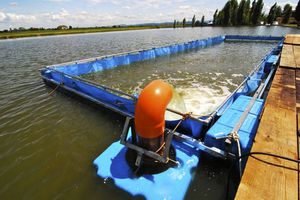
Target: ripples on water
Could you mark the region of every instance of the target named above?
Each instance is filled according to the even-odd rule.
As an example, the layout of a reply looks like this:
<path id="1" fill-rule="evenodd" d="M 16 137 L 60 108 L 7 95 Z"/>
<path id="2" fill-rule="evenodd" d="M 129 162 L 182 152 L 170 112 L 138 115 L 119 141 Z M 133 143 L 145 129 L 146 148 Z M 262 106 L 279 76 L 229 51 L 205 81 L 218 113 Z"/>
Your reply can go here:
<path id="1" fill-rule="evenodd" d="M 262 55 L 266 55 L 277 43 L 251 43 L 227 42 L 207 48 L 190 51 L 173 55 L 161 57 L 154 60 L 143 61 L 132 64 L 98 72 L 82 75 L 82 77 L 111 87 L 132 94 L 139 94 L 142 89 L 151 81 L 157 79 L 161 79 L 169 83 L 175 87 L 184 100 L 188 111 L 192 111 L 194 114 L 203 115 L 213 111 L 219 103 L 227 97 L 238 85 L 246 74 L 250 72 L 262 59 Z M 248 55 L 247 59 L 240 55 L 244 53 Z"/>
<path id="2" fill-rule="evenodd" d="M 96 171 L 92 165 L 92 161 L 114 141 L 119 139 L 122 126 L 123 119 L 112 113 L 103 109 L 97 109 L 59 93 L 49 96 L 50 89 L 43 84 L 38 69 L 48 65 L 86 58 L 164 45 L 189 41 L 224 34 L 242 34 L 281 35 L 285 33 L 297 33 L 298 30 L 294 29 L 276 27 L 266 28 L 262 27 L 254 28 L 213 28 L 147 30 L 141 31 L 121 32 L 39 38 L 4 41 L 0 41 L 0 170 L 0 199 L 41 199 L 60 198 L 69 199 L 98 198 L 131 199 L 128 195 L 105 185 L 96 176 Z M 176 84 L 185 79 L 192 79 L 187 83 L 193 88 L 195 84 L 200 84 L 207 96 L 215 95 L 212 91 L 208 81 L 214 82 L 216 88 L 223 86 L 231 90 L 243 77 L 239 74 L 244 74 L 260 59 L 260 55 L 248 61 L 249 58 L 238 60 L 235 66 L 225 65 L 221 68 L 213 68 L 209 63 L 230 63 L 230 59 L 209 56 L 214 51 L 218 52 L 218 46 L 211 49 L 197 51 L 165 59 L 160 58 L 156 65 L 176 66 L 169 73 L 167 68 L 157 67 L 159 76 L 164 77 L 172 83 Z M 202 197 L 216 199 L 224 197 L 224 185 L 226 176 L 223 168 L 212 159 L 204 159 L 200 167 L 196 172 L 196 180 L 192 183 L 187 197 L 190 199 Z M 148 65 L 150 78 L 144 76 L 143 84 L 155 77 L 154 67 L 152 64 Z M 186 63 L 194 68 L 186 74 L 179 63 Z M 228 47 L 226 43 L 219 51 L 221 56 Z M 129 80 L 134 77 L 132 73 L 128 73 L 124 79 Z M 252 43 L 249 47 L 246 43 L 245 48 L 257 48 Z M 244 52 L 237 52 L 238 56 L 245 57 Z M 134 91 L 134 85 L 130 85 L 127 89 Z M 199 57 L 207 59 L 192 60 Z M 199 76 L 190 76 L 196 72 Z M 263 46 L 264 51 L 270 47 Z M 181 75 L 178 81 L 175 76 Z M 136 74 L 140 70 L 136 66 Z M 203 74 L 209 79 L 203 79 Z M 245 62 L 252 66 L 245 66 Z M 167 74 L 171 74 L 170 79 Z M 201 67 L 197 68 L 198 63 Z"/>

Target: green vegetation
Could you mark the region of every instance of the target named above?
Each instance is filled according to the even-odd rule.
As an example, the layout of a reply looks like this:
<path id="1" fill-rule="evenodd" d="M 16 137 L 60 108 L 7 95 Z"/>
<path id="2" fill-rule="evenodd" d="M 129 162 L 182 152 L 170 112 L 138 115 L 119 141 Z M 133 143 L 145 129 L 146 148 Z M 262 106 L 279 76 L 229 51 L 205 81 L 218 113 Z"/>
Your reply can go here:
<path id="1" fill-rule="evenodd" d="M 48 29 L 30 30 L 6 31 L 0 32 L 0 39 L 9 39 L 26 37 L 47 36 L 55 35 L 72 34 L 90 33 L 103 32 L 120 31 L 135 30 L 150 29 L 163 28 L 172 27 L 167 25 L 165 26 L 137 26 L 117 27 L 106 27 L 86 28 L 74 28 L 62 30 L 52 29 Z"/>
<path id="2" fill-rule="evenodd" d="M 205 22 L 205 16 L 203 14 L 201 21 L 201 26 L 204 26 Z"/>
<path id="3" fill-rule="evenodd" d="M 192 27 L 195 27 L 195 20 L 196 22 L 195 14 L 192 19 Z"/>
<path id="4" fill-rule="evenodd" d="M 122 31 L 148 29 L 186 27 L 196 27 L 208 25 L 226 26 L 272 24 L 276 21 L 281 25 L 291 27 L 300 27 L 300 0 L 298 2 L 297 6 L 293 12 L 291 4 L 286 4 L 283 9 L 275 3 L 271 8 L 267 16 L 263 11 L 262 13 L 264 4 L 263 0 L 251 0 L 240 0 L 239 4 L 237 0 L 228 0 L 225 4 L 222 10 L 216 10 L 213 16 L 213 21 L 205 22 L 205 15 L 202 16 L 201 20 L 197 20 L 195 14 L 189 22 L 184 17 L 182 21 L 176 20 L 174 22 L 160 24 L 123 26 L 101 27 L 78 28 L 74 28 L 71 26 L 61 25 L 54 29 L 34 28 L 26 29 L 22 27 L 15 29 L 0 31 L 0 39 L 9 39 L 27 37 L 45 36 L 69 34 L 93 33 L 100 32 Z"/>
<path id="5" fill-rule="evenodd" d="M 185 28 L 186 24 L 186 18 L 184 18 L 182 23 L 182 27 Z"/>
<path id="6" fill-rule="evenodd" d="M 227 26 L 244 25 L 259 25 L 263 23 L 266 24 L 273 24 L 276 20 L 280 24 L 286 24 L 291 23 L 295 23 L 296 20 L 300 26 L 300 1 L 299 1 L 295 11 L 293 13 L 291 4 L 286 4 L 283 9 L 275 3 L 271 8 L 267 16 L 263 11 L 262 13 L 264 4 L 263 0 L 253 0 L 252 3 L 248 0 L 241 0 L 239 4 L 237 0 L 228 0 L 225 4 L 222 10 L 216 10 L 214 14 L 213 23 L 215 25 Z M 291 20 L 292 16 L 295 20 Z"/>
<path id="7" fill-rule="evenodd" d="M 282 12 L 283 18 L 282 23 L 285 24 L 289 23 L 288 22 L 290 17 L 291 17 L 292 11 L 292 6 L 290 4 L 286 4 L 284 7 L 283 14 Z"/>
<path id="8" fill-rule="evenodd" d="M 276 12 L 277 4 L 275 3 L 271 8 L 269 12 L 269 14 L 267 18 L 267 22 L 268 24 L 272 24 L 276 17 Z"/>
<path id="9" fill-rule="evenodd" d="M 299 27 L 300 17 L 300 1 L 298 1 L 298 3 L 296 7 L 295 14 L 295 19 L 297 20 L 298 24 Z"/>

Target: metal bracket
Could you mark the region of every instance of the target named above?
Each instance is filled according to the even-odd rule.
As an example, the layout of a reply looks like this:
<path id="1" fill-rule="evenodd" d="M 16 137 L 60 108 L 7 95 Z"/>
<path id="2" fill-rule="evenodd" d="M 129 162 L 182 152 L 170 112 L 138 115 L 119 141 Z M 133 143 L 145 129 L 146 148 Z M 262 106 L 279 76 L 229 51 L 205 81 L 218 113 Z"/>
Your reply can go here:
<path id="1" fill-rule="evenodd" d="M 156 153 L 157 152 L 150 151 L 136 145 L 135 142 L 131 141 L 127 141 L 128 132 L 129 130 L 130 124 L 133 119 L 132 117 L 126 117 L 126 119 L 122 133 L 120 141 L 120 143 L 129 148 L 136 151 L 138 154 L 145 155 L 154 159 L 160 162 L 164 163 L 168 162 L 168 158 L 169 148 L 170 148 L 173 137 L 174 137 L 180 141 L 184 142 L 193 146 L 198 149 L 207 153 L 215 157 L 226 159 L 230 158 L 231 159 L 235 159 L 236 156 L 233 154 L 219 149 L 214 147 L 209 147 L 204 144 L 204 143 L 189 136 L 175 132 L 172 131 L 167 129 L 168 132 L 166 144 L 164 152 L 162 156 Z M 136 164 L 138 164 L 139 160 L 138 159 L 137 157 Z M 133 137 L 132 139 L 136 136 L 133 133 Z M 134 132 L 132 129 L 132 133 Z"/>
<path id="2" fill-rule="evenodd" d="M 129 117 L 126 117 L 125 123 L 124 126 L 120 140 L 120 143 L 129 148 L 136 151 L 138 154 L 138 156 L 136 160 L 136 166 L 138 166 L 140 164 L 142 156 L 146 155 L 147 156 L 156 160 L 163 163 L 167 163 L 168 161 L 168 153 L 167 148 L 169 149 L 171 144 L 172 136 L 169 136 L 172 134 L 168 134 L 166 143 L 169 147 L 166 146 L 164 153 L 162 156 L 156 152 L 150 151 L 138 146 L 131 141 L 128 141 L 127 138 L 130 125 L 130 123 L 133 118 Z M 135 136 L 135 134 L 132 135 L 132 141 Z"/>

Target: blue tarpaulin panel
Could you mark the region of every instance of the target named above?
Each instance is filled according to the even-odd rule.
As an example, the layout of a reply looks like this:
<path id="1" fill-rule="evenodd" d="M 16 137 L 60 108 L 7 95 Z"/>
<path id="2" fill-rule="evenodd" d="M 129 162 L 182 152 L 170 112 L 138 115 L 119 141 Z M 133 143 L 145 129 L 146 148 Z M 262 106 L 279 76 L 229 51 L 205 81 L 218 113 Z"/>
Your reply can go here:
<path id="1" fill-rule="evenodd" d="M 112 68 L 123 65 L 128 65 L 135 62 L 146 60 L 153 59 L 157 57 L 164 56 L 172 54 L 190 50 L 198 48 L 201 48 L 213 45 L 222 43 L 226 37 L 223 36 L 219 36 L 217 37 L 211 38 L 193 41 L 186 43 L 182 44 L 178 44 L 162 47 L 155 48 L 116 56 L 111 56 L 100 59 L 96 59 L 88 62 L 55 67 L 55 69 L 69 75 L 73 75 L 79 76 L 85 74 L 96 72 Z"/>

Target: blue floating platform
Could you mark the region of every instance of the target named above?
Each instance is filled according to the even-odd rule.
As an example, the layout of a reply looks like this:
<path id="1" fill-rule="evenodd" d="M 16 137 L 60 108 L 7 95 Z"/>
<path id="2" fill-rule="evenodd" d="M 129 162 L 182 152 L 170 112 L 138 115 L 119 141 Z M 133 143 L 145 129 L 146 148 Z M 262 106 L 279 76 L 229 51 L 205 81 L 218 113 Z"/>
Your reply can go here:
<path id="1" fill-rule="evenodd" d="M 224 150 L 226 150 L 224 140 L 217 140 L 213 138 L 220 134 L 225 135 L 229 134 L 233 129 L 238 122 L 243 113 L 246 109 L 252 98 L 248 96 L 241 95 L 230 107 L 220 118 L 208 131 L 206 136 L 204 142 L 207 146 L 214 147 Z M 253 142 L 254 135 L 255 136 L 258 125 L 259 116 L 262 111 L 264 103 L 264 100 L 260 99 L 257 99 L 246 119 L 242 125 L 240 130 L 238 132 L 240 139 L 240 141 L 242 152 L 249 152 Z M 234 143 L 234 145 L 232 149 L 232 153 L 237 153 L 237 148 Z"/>
<path id="2" fill-rule="evenodd" d="M 271 55 L 267 60 L 265 64 L 265 69 L 264 67 L 265 72 L 266 72 L 268 73 L 271 69 L 273 65 L 277 65 L 275 64 L 277 63 L 279 59 L 279 55 Z"/>
<path id="3" fill-rule="evenodd" d="M 176 152 L 176 160 L 180 162 L 179 166 L 172 168 L 170 168 L 162 173 L 150 175 L 143 175 L 139 177 L 135 176 L 131 168 L 127 163 L 125 156 L 127 148 L 119 142 L 115 142 L 112 144 L 98 157 L 93 162 L 97 169 L 97 175 L 104 179 L 108 178 L 113 179 L 115 185 L 119 188 L 129 193 L 133 196 L 141 195 L 150 200 L 165 199 L 183 200 L 193 178 L 193 169 L 197 167 L 199 161 L 198 154 L 199 156 L 199 151 L 193 147 L 185 143 L 179 143 L 173 140 L 173 146 Z"/>

